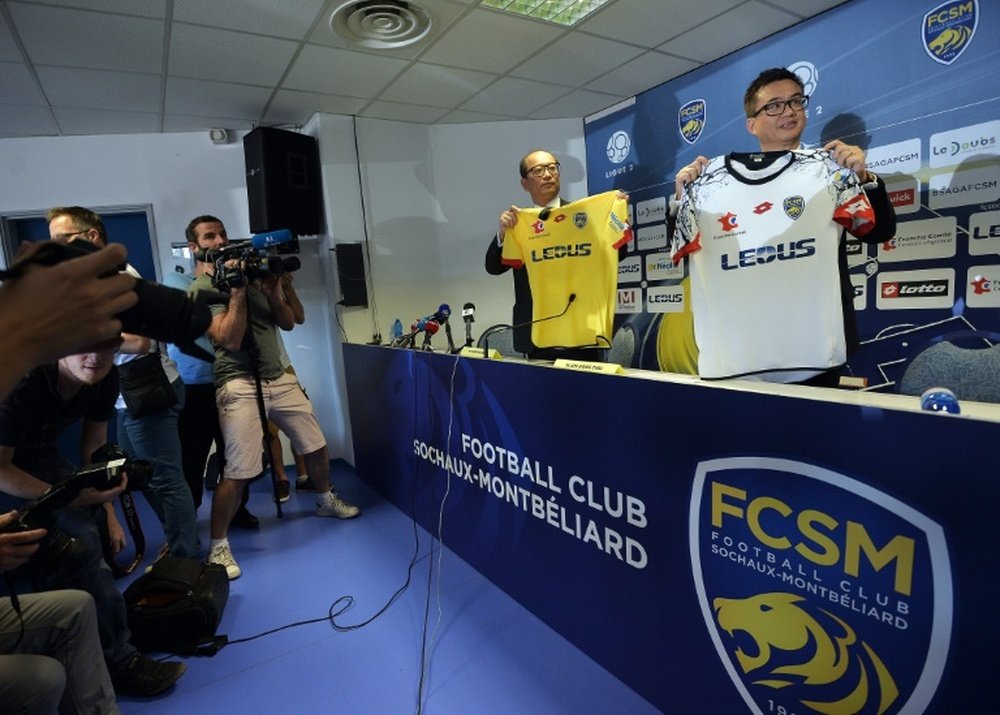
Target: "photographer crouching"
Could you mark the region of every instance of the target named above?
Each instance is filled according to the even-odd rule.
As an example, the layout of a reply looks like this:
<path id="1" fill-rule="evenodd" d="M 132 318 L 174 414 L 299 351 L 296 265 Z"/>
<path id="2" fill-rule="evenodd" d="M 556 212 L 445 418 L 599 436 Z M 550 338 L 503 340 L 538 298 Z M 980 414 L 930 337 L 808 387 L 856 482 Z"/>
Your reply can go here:
<path id="1" fill-rule="evenodd" d="M 45 494 L 51 486 L 73 473 L 74 467 L 60 455 L 56 441 L 65 428 L 82 418 L 81 463 L 87 463 L 92 453 L 107 442 L 107 422 L 114 413 L 114 403 L 118 393 L 118 377 L 112 361 L 120 339 L 112 339 L 84 353 L 70 355 L 32 369 L 0 405 L 0 512 L 21 507 Z M 125 537 L 109 502 L 127 486 L 127 473 L 117 486 L 102 490 L 87 486 L 67 506 L 53 510 L 49 531 L 38 552 L 18 576 L 30 587 L 46 589 L 76 588 L 88 592 L 95 601 L 100 639 L 106 664 L 117 694 L 141 697 L 152 696 L 167 689 L 182 676 L 186 666 L 180 662 L 159 662 L 140 654 L 131 644 L 123 597 L 103 556 L 97 520 L 106 520 L 114 549 L 120 549 Z"/>
<path id="2" fill-rule="evenodd" d="M 225 469 L 219 484 L 214 492 L 211 516 L 211 544 L 207 561 L 225 566 L 230 579 L 236 579 L 242 572 L 231 551 L 227 536 L 230 523 L 240 503 L 247 481 L 262 473 L 262 448 L 267 430 L 258 408 L 257 377 L 260 383 L 264 414 L 288 436 L 296 454 L 303 455 L 307 472 L 316 489 L 316 515 L 346 519 L 358 516 L 358 508 L 340 499 L 330 487 L 327 443 L 310 404 L 295 377 L 284 372 L 277 342 L 276 328 L 290 330 L 295 326 L 294 315 L 281 290 L 280 271 L 285 269 L 239 249 L 226 249 L 229 243 L 224 224 L 212 215 L 193 218 L 185 232 L 200 270 L 189 292 L 228 293 L 228 301 L 211 303 L 212 322 L 207 332 L 215 348 L 214 374 L 220 422 L 225 442 Z"/>

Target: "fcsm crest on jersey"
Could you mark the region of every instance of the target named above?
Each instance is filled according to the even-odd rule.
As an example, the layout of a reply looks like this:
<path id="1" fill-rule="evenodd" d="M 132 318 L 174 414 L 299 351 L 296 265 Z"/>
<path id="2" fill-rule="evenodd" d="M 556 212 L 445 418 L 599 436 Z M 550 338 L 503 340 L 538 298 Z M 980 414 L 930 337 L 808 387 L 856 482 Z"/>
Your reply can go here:
<path id="1" fill-rule="evenodd" d="M 944 669 L 952 627 L 952 588 L 950 562 L 942 528 L 926 516 L 894 498 L 847 476 L 805 463 L 777 458 L 737 457 L 705 461 L 697 466 L 690 508 L 689 537 L 693 575 L 704 620 L 723 665 L 752 712 L 827 713 L 882 715 L 924 711 L 933 697 Z"/>

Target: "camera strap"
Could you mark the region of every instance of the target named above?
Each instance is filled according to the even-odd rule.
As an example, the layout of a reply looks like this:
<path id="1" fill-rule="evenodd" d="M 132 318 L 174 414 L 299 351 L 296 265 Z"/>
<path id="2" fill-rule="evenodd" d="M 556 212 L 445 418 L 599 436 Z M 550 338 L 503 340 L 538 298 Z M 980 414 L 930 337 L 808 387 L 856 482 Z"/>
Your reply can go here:
<path id="1" fill-rule="evenodd" d="M 126 491 L 119 494 L 119 500 L 128 530 L 134 545 L 134 555 L 131 561 L 124 566 L 118 563 L 110 551 L 110 545 L 105 543 L 105 559 L 116 578 L 120 578 L 133 572 L 142 561 L 145 554 L 146 544 L 144 535 L 139 518 L 131 492 Z"/>

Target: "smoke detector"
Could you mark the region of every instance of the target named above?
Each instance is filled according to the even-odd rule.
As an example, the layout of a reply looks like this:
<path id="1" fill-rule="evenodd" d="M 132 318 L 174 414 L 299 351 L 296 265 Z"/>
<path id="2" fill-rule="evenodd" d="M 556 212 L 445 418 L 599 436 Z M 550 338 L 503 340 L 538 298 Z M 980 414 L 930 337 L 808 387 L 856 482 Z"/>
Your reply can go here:
<path id="1" fill-rule="evenodd" d="M 332 12 L 330 19 L 330 25 L 334 32 L 352 43 L 365 47 L 380 49 L 389 49 L 405 47 L 421 40 L 430 32 L 432 19 L 429 13 L 415 3 L 402 0 L 348 0 Z"/>

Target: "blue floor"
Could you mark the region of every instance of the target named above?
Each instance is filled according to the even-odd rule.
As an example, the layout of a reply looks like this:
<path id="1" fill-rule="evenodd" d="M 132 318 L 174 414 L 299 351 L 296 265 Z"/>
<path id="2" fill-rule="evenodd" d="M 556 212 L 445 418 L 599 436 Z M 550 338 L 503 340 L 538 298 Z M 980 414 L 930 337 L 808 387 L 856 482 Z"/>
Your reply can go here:
<path id="1" fill-rule="evenodd" d="M 312 516 L 313 494 L 293 490 L 281 521 L 276 517 L 267 480 L 251 484 L 250 510 L 261 518 L 260 531 L 231 530 L 230 542 L 244 574 L 231 583 L 230 597 L 219 630 L 234 641 L 296 622 L 325 618 L 334 602 L 343 597 L 353 597 L 353 607 L 335 619 L 340 627 L 360 623 L 373 617 L 406 582 L 408 567 L 416 555 L 410 583 L 397 600 L 369 624 L 351 632 L 338 632 L 326 621 L 290 628 L 244 643 L 233 643 L 211 658 L 187 658 L 188 671 L 176 687 L 160 698 L 145 700 L 120 699 L 122 713 L 214 713 L 335 713 L 356 714 L 547 713 L 588 714 L 657 713 L 656 709 L 448 550 L 432 552 L 429 534 L 359 480 L 348 465 L 336 461 L 332 477 L 342 495 L 362 507 L 362 516 L 349 522 Z M 163 538 L 159 525 L 140 497 L 149 562 Z M 207 545 L 209 494 L 198 513 L 202 536 Z"/>

